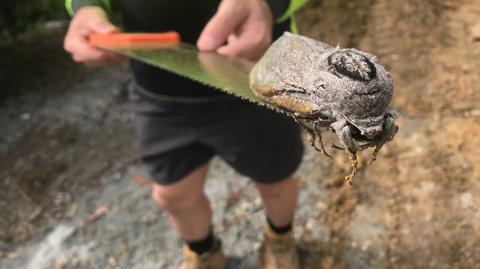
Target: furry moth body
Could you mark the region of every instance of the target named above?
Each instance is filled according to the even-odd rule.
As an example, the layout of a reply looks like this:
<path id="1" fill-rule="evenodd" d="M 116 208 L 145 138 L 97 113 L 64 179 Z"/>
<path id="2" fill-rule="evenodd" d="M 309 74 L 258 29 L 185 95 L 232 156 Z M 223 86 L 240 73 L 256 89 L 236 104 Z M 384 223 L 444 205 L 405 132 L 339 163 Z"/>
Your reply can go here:
<path id="1" fill-rule="evenodd" d="M 250 87 L 257 96 L 294 116 L 296 121 L 310 133 L 312 147 L 330 157 L 323 146 L 321 135 L 322 131 L 326 129 L 336 133 L 343 146 L 338 148 L 345 149 L 352 159 L 352 172 L 346 178 L 349 183 L 357 171 L 357 152 L 370 147 L 375 147 L 370 163 L 374 161 L 377 153 L 386 142 L 392 140 L 399 127 L 393 122 L 398 113 L 388 108 L 394 91 L 391 77 L 384 67 L 378 64 L 375 56 L 355 49 L 347 49 L 336 47 L 305 37 L 286 32 L 283 36 L 274 42 L 257 64 L 253 68 L 250 74 Z"/>

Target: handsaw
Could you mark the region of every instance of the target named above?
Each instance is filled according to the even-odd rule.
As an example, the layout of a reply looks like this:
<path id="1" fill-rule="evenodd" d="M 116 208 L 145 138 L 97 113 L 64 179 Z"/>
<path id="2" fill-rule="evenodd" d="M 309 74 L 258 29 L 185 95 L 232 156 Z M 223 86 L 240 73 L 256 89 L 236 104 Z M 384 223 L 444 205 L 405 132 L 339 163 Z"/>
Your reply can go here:
<path id="1" fill-rule="evenodd" d="M 123 55 L 128 57 L 180 75 L 223 91 L 233 95 L 286 114 L 292 118 L 309 132 L 311 137 L 310 142 L 313 147 L 328 156 L 322 142 L 321 134 L 315 126 L 307 126 L 304 122 L 296 120 L 296 115 L 286 110 L 264 101 L 253 93 L 249 85 L 249 73 L 255 64 L 245 60 L 220 55 L 215 53 L 198 51 L 194 45 L 180 42 L 180 36 L 174 32 L 158 34 L 124 34 L 94 35 L 90 37 L 90 43 L 99 48 Z M 352 172 L 346 179 L 348 183 L 356 173 L 358 163 L 356 154 L 352 157 Z M 374 159 L 379 148 L 376 148 L 373 154 Z M 320 144 L 320 149 L 315 144 L 317 139 Z M 395 131 L 389 140 L 394 137 Z"/>
<path id="2" fill-rule="evenodd" d="M 254 94 L 250 88 L 249 83 L 249 73 L 252 68 L 254 63 L 244 59 L 229 57 L 212 52 L 200 52 L 194 45 L 181 42 L 179 34 L 175 32 L 168 32 L 166 33 L 130 33 L 96 34 L 90 35 L 89 41 L 93 46 L 143 62 L 164 70 L 174 73 L 257 104 L 265 106 L 278 112 L 286 113 L 286 111 L 265 102 Z"/>

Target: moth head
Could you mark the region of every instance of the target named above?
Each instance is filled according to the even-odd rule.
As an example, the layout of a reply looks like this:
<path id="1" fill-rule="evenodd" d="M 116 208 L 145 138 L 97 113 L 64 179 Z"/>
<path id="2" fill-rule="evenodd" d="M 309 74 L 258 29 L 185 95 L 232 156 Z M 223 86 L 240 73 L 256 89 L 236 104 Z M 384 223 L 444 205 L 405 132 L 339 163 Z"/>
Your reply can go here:
<path id="1" fill-rule="evenodd" d="M 343 49 L 337 48 L 331 52 L 326 61 L 329 74 L 328 79 L 324 79 L 326 87 L 335 92 L 331 95 L 332 109 L 349 116 L 357 122 L 369 121 L 373 118 L 381 118 L 388 106 L 393 94 L 393 84 L 390 76 L 383 66 L 377 63 L 375 56 L 355 49 Z M 365 127 L 371 125 L 366 122 Z"/>

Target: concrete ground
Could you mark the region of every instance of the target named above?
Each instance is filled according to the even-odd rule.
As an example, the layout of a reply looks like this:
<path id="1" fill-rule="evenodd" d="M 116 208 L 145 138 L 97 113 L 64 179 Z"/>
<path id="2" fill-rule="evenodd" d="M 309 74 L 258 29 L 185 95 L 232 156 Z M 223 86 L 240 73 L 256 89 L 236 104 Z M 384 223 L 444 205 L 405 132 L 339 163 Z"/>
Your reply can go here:
<path id="1" fill-rule="evenodd" d="M 399 120 L 400 130 L 395 140 L 384 148 L 373 166 L 362 165 L 352 187 L 344 185 L 343 176 L 349 172 L 349 164 L 343 152 L 334 152 L 334 162 L 308 148 L 298 175 L 301 192 L 295 228 L 305 268 L 476 268 L 480 262 L 480 140 L 480 25 L 478 18 L 480 7 L 475 0 L 446 1 L 314 0 L 298 15 L 302 33 L 329 43 L 356 47 L 377 55 L 390 71 L 395 83 L 394 106 L 401 114 Z M 126 93 L 129 80 L 126 66 L 89 70 L 73 64 L 60 48 L 64 28 L 22 36 L 14 48 L 6 40 L 0 47 L 1 90 L 0 120 L 0 268 L 175 268 L 181 259 L 179 247 L 181 242 L 168 225 L 165 214 L 150 199 L 148 186 L 139 186 L 129 175 L 132 170 L 142 171 L 134 146 Z M 249 180 L 236 173 L 221 160 L 216 159 L 212 162 L 206 189 L 215 211 L 214 225 L 230 257 L 230 268 L 253 268 L 262 238 L 261 229 L 264 219 L 257 193 Z M 361 160 L 369 158 L 366 152 Z M 328 135 L 327 142 L 335 138 Z"/>

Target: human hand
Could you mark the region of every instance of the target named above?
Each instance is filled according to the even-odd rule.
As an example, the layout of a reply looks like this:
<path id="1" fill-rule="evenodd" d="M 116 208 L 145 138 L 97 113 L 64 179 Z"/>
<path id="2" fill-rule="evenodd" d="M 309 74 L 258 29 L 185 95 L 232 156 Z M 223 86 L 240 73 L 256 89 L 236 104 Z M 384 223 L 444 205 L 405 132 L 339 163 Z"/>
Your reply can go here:
<path id="1" fill-rule="evenodd" d="M 197 42 L 198 50 L 205 51 L 215 51 L 220 54 L 239 57 L 254 61 L 258 60 L 270 45 L 272 40 L 273 17 L 270 9 L 266 1 L 262 0 L 223 0 L 220 4 L 216 13 L 204 28 Z"/>
<path id="2" fill-rule="evenodd" d="M 101 66 L 120 62 L 125 59 L 120 56 L 98 49 L 89 44 L 88 37 L 91 34 L 98 33 L 103 34 L 114 33 L 120 31 L 114 25 L 110 23 L 104 10 L 98 7 L 88 6 L 80 9 L 75 15 L 71 22 L 64 41 L 64 49 L 71 54 L 74 61 L 92 67 Z"/>

